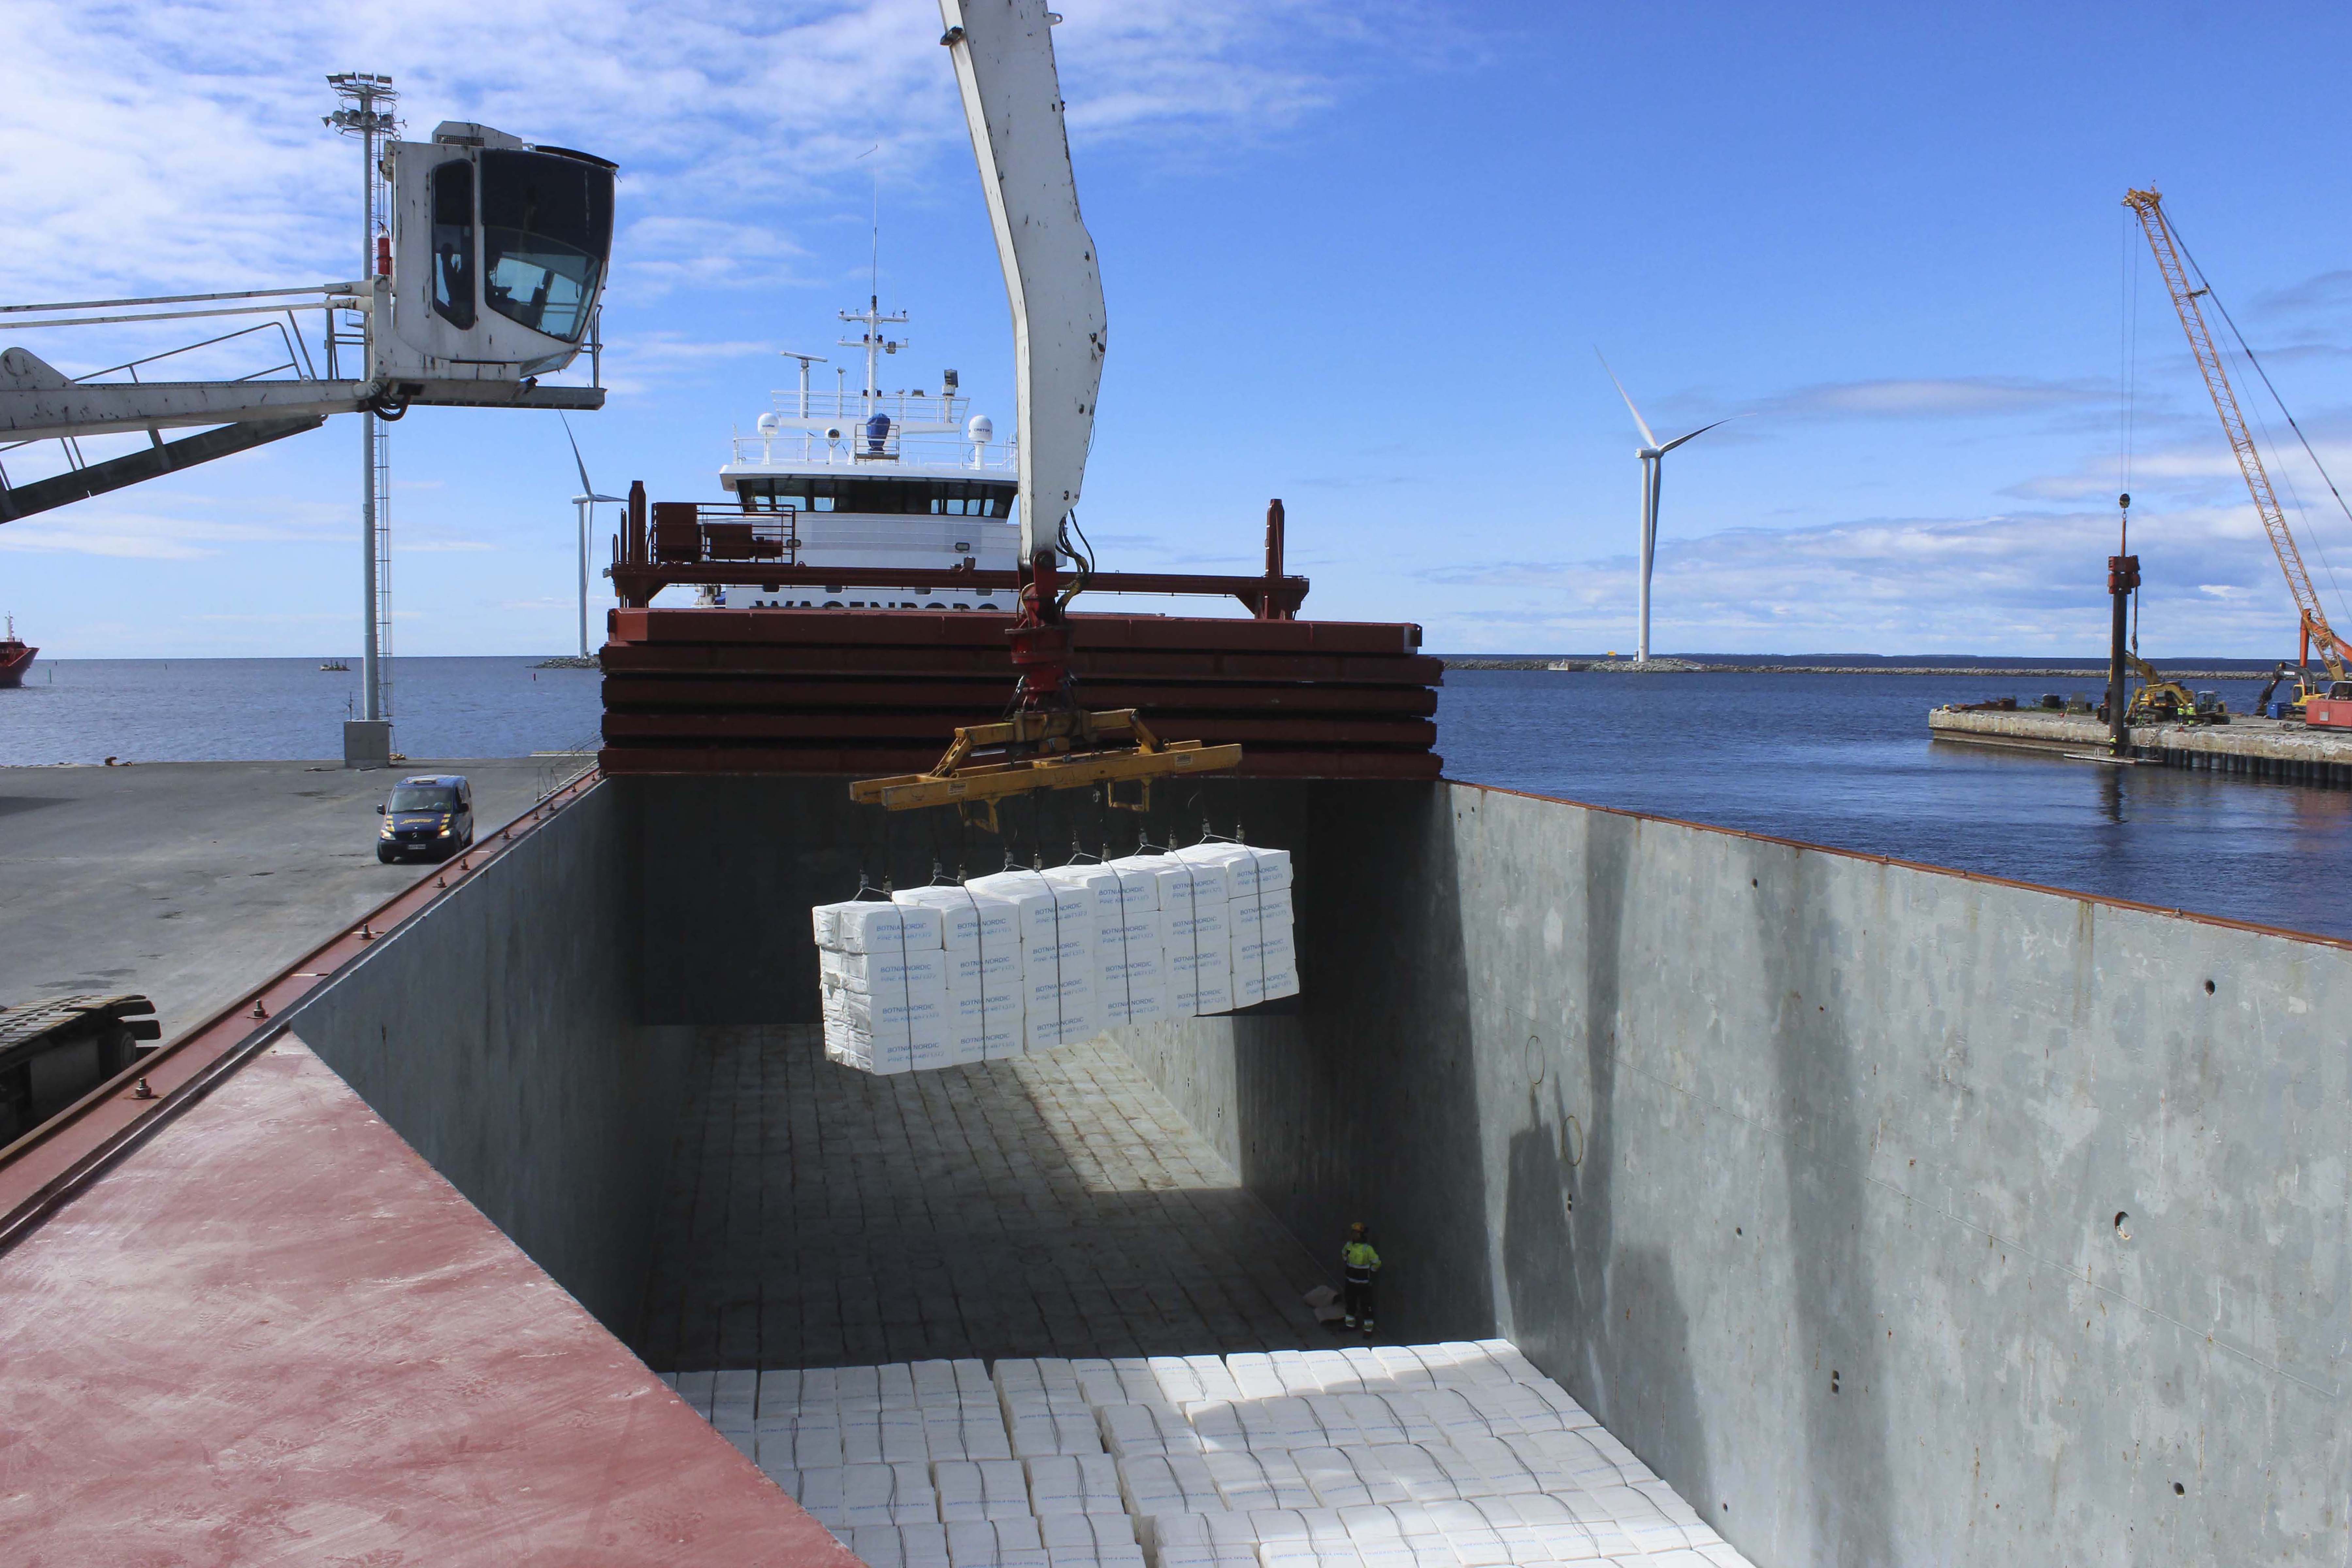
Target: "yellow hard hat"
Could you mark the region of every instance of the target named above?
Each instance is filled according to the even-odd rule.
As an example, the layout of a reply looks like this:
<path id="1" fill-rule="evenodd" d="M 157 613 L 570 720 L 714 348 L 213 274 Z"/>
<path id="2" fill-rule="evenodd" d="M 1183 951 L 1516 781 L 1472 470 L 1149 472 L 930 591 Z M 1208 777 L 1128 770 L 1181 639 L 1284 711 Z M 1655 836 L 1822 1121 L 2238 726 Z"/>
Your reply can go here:
<path id="1" fill-rule="evenodd" d="M 1369 1230 L 1366 1223 L 1360 1220 L 1351 1224 L 1349 1227 L 1351 1233 L 1361 1233 Z"/>

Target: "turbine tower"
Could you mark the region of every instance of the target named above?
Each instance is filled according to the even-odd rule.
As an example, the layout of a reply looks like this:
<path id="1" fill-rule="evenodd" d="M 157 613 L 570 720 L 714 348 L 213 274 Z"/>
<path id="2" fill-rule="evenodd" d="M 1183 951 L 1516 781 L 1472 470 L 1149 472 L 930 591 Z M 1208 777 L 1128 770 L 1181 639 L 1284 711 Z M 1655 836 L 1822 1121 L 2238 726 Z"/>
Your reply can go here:
<path id="1" fill-rule="evenodd" d="M 559 413 L 575 459 L 581 483 L 581 493 L 572 498 L 576 510 L 579 550 L 578 571 L 578 605 L 579 654 L 585 658 L 590 653 L 588 626 L 589 564 L 591 526 L 594 506 L 601 503 L 627 504 L 624 499 L 596 493 L 567 418 Z"/>
<path id="2" fill-rule="evenodd" d="M 1635 662 L 1637 668 L 1647 664 L 1650 647 L 1651 593 L 1664 455 L 1729 420 L 1718 420 L 1670 441 L 1659 443 L 1618 378 L 1596 348 L 1596 353 L 1630 411 L 1644 444 L 1636 452 L 1643 466 L 1640 526 L 1637 646 Z"/>

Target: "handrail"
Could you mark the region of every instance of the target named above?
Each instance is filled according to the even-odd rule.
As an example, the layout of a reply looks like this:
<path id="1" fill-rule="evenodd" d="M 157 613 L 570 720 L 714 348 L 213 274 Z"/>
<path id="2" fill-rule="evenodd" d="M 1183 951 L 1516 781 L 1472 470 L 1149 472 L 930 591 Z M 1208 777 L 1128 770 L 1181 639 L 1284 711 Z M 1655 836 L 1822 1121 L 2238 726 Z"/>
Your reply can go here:
<path id="1" fill-rule="evenodd" d="M 24 330 L 72 325 L 124 324 L 244 315 L 277 316 L 290 307 L 276 305 L 269 306 L 234 307 L 188 311 L 164 311 L 126 315 L 60 318 L 42 321 L 13 321 L 7 323 L 11 330 Z M 355 295 L 348 307 L 331 304 L 331 308 L 362 309 Z"/>
<path id="2" fill-rule="evenodd" d="M 241 299 L 272 298 L 296 294 L 322 293 L 328 294 L 365 292 L 369 286 L 362 282 L 344 282 L 211 293 L 4 306 L 0 306 L 0 314 L 121 308 Z"/>
<path id="3" fill-rule="evenodd" d="M 234 378 L 239 382 L 255 380 L 281 369 L 302 370 L 292 357 L 297 352 L 286 321 L 274 320 L 257 323 L 195 342 L 150 354 L 119 365 L 73 377 L 77 384 L 91 384 L 100 377 L 123 371 L 132 372 L 132 381 L 137 382 L 136 367 L 273 328 L 279 331 L 290 359 L 287 364 Z M 297 379 L 316 380 L 315 374 L 299 374 Z M 302 353 L 307 357 L 307 346 Z"/>

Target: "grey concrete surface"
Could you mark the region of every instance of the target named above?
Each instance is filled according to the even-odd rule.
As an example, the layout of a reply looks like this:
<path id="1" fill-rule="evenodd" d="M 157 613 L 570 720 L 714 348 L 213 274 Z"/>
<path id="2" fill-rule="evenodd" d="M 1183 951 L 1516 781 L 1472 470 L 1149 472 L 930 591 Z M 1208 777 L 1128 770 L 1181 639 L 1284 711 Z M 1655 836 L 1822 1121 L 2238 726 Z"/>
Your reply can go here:
<path id="1" fill-rule="evenodd" d="M 354 967 L 280 1016 L 415 1149 L 609 1328 L 626 1337 L 643 1289 L 684 1068 L 687 1030 L 639 1026 L 635 801 L 608 784 L 594 788 L 373 948 Z"/>
<path id="2" fill-rule="evenodd" d="M 1384 1229 L 1395 1309 L 1509 1336 L 1761 1564 L 2342 1563 L 2348 1552 L 2347 1349 L 2351 953 L 2342 946 L 1459 784 L 1314 787 L 1297 875 L 1306 1007 L 1297 1021 L 1202 1022 L 1131 1038 L 1133 1055 L 1295 1231 L 1315 1235 L 1359 1206 Z"/>
<path id="3" fill-rule="evenodd" d="M 0 767 L 0 1002 L 80 991 L 143 992 L 156 1002 L 166 1039 L 188 1029 L 419 875 L 418 866 L 380 866 L 374 856 L 377 804 L 394 778 L 414 772 L 463 772 L 475 782 L 478 819 L 494 826 L 526 809 L 538 794 L 580 770 L 580 758 L 413 762 L 394 772 L 352 772 L 327 763 L 143 763 L 126 767 Z"/>
<path id="4" fill-rule="evenodd" d="M 950 1070 L 877 1078 L 827 1063 L 812 1028 L 712 1027 L 698 1031 L 645 1317 L 641 1353 L 658 1369 L 823 1367 L 947 1357 L 1140 1355 L 1315 1347 L 1336 1343 L 1300 1300 L 1326 1276 L 1125 1056 L 1105 1043 Z"/>

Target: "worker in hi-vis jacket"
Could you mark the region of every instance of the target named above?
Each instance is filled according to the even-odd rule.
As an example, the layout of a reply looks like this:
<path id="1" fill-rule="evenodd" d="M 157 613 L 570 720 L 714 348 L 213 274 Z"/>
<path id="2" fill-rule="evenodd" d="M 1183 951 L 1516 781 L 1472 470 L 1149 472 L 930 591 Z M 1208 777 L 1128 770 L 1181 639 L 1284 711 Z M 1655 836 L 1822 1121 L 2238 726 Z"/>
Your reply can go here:
<path id="1" fill-rule="evenodd" d="M 1364 1221 L 1351 1223 L 1342 1250 L 1345 1323 L 1348 1328 L 1360 1327 L 1368 1337 L 1373 1332 L 1376 1276 L 1382 1264 Z"/>

